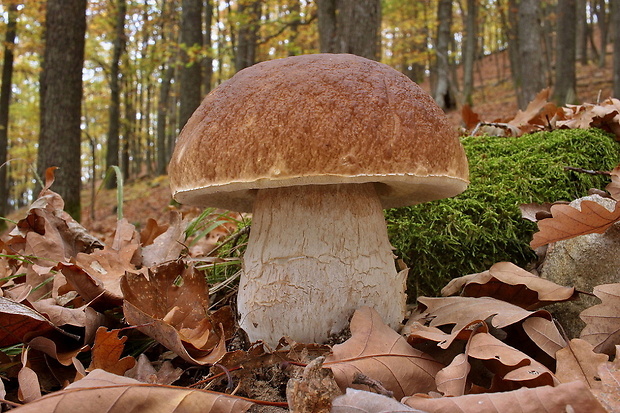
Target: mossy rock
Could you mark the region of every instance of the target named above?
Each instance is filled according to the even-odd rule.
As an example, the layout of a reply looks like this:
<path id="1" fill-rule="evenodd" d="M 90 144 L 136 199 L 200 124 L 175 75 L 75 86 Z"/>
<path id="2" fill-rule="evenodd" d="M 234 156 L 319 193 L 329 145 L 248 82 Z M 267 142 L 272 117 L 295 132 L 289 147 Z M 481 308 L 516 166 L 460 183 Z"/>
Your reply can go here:
<path id="1" fill-rule="evenodd" d="M 590 188 L 604 188 L 609 181 L 608 177 L 564 170 L 566 166 L 610 172 L 620 161 L 619 145 L 609 135 L 597 129 L 584 130 L 558 130 L 551 132 L 541 132 L 514 138 L 479 136 L 461 138 L 469 160 L 471 183 L 466 191 L 457 197 L 409 207 L 389 210 L 386 214 L 391 242 L 397 253 L 410 268 L 408 287 L 410 302 L 420 295 L 437 295 L 442 287 L 452 278 L 483 271 L 496 262 L 509 261 L 524 267 L 536 259 L 536 255 L 529 246 L 533 233 L 537 231 L 536 224 L 522 218 L 518 205 L 533 202 L 537 203 L 572 200 L 584 196 Z"/>

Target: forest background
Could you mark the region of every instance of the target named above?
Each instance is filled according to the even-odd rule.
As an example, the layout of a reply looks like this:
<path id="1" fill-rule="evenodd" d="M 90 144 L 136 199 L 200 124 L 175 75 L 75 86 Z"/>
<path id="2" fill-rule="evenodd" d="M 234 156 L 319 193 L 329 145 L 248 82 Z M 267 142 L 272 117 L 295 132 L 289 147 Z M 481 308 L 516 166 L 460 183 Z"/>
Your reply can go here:
<path id="1" fill-rule="evenodd" d="M 257 62 L 294 55 L 323 52 L 353 53 L 389 64 L 425 87 L 449 114 L 467 103 L 475 109 L 486 102 L 485 86 L 491 81 L 488 69 L 481 71 L 481 60 L 494 58 L 492 83 L 512 92 L 513 100 L 503 103 L 511 110 L 524 107 L 542 88 L 553 87 L 553 98 L 557 104 L 578 103 L 603 93 L 602 99 L 620 95 L 620 40 L 620 5 L 620 0 L 356 0 L 248 0 L 226 1 L 202 0 L 4 0 L 1 5 L 2 79 L 0 95 L 0 217 L 31 203 L 40 186 L 38 178 L 48 166 L 58 166 L 54 188 L 64 199 L 67 211 L 79 220 L 81 213 L 80 189 L 87 186 L 94 188 L 118 166 L 125 179 L 165 174 L 168 160 L 181 127 L 209 91 L 238 71 Z M 576 67 L 593 65 L 607 76 L 613 72 L 613 89 L 577 92 Z M 108 178 L 107 185 L 112 187 L 116 181 Z"/>

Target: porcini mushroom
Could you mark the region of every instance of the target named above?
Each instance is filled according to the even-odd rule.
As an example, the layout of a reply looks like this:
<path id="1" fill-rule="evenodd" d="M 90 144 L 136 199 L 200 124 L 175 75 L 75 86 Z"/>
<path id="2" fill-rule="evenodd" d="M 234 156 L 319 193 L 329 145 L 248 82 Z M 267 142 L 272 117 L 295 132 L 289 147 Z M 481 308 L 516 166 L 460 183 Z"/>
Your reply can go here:
<path id="1" fill-rule="evenodd" d="M 208 94 L 180 133 L 169 167 L 170 180 L 174 198 L 182 203 L 252 212 L 252 226 L 245 255 L 237 302 L 241 326 L 252 340 L 262 340 L 273 346 L 284 335 L 300 342 L 324 342 L 329 335 L 345 328 L 354 310 L 362 305 L 376 308 L 387 324 L 396 327 L 404 317 L 406 271 L 397 272 L 382 209 L 410 205 L 457 195 L 466 188 L 468 181 L 467 159 L 455 131 L 431 97 L 406 76 L 386 65 L 357 56 L 341 54 L 317 54 L 292 57 L 259 63 L 239 72 Z"/>

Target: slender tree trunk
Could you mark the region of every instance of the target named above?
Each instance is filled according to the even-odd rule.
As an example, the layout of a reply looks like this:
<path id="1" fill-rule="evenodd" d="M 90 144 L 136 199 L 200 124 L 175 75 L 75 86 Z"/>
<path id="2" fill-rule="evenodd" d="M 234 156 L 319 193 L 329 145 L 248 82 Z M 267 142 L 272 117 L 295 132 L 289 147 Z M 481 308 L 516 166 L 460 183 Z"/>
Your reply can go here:
<path id="1" fill-rule="evenodd" d="M 116 19 L 115 36 L 113 44 L 113 55 L 110 67 L 110 104 L 108 109 L 109 117 L 107 146 L 106 163 L 106 174 L 113 174 L 106 180 L 106 187 L 109 189 L 116 187 L 116 180 L 111 169 L 112 166 L 119 166 L 120 113 L 120 105 L 121 81 L 120 62 L 125 46 L 126 41 L 124 28 L 125 22 L 127 5 L 126 0 L 116 0 Z"/>
<path id="2" fill-rule="evenodd" d="M 181 84 L 180 100 L 179 129 L 183 127 L 196 108 L 200 105 L 202 98 L 201 88 L 202 84 L 201 62 L 202 42 L 202 0 L 182 0 L 181 40 L 182 66 L 180 72 L 180 86 Z"/>
<path id="3" fill-rule="evenodd" d="M 9 114 L 11 95 L 14 57 L 13 50 L 15 45 L 16 33 L 17 2 L 11 2 L 8 6 L 8 16 L 5 39 L 4 55 L 2 73 L 2 83 L 0 87 L 0 217 L 6 216 L 8 205 L 7 201 L 9 197 L 7 181 L 7 167 L 6 163 L 7 159 L 9 119 Z M 3 219 L 0 223 L 0 229 L 6 229 L 6 223 Z"/>
<path id="4" fill-rule="evenodd" d="M 456 107 L 456 101 L 453 95 L 450 79 L 450 75 L 449 48 L 451 35 L 452 13 L 452 2 L 449 0 L 439 0 L 437 16 L 438 20 L 438 32 L 436 42 L 436 82 L 433 96 L 438 105 L 445 110 L 449 110 Z"/>
<path id="5" fill-rule="evenodd" d="M 80 158 L 81 130 L 82 73 L 84 58 L 87 0 L 47 0 L 45 31 L 45 48 L 43 60 L 43 68 L 40 79 L 40 92 L 41 122 L 38 152 L 38 170 L 41 175 L 49 166 L 57 166 L 61 169 L 56 171 L 56 180 L 53 187 L 64 199 L 66 211 L 76 219 L 80 219 L 80 208 L 81 167 Z"/>
<path id="6" fill-rule="evenodd" d="M 213 56 L 211 34 L 211 30 L 213 22 L 213 18 L 214 6 L 212 0 L 205 0 L 205 30 L 203 43 L 206 51 L 206 55 L 203 61 L 204 71 L 204 77 L 203 81 L 204 87 L 204 91 L 203 95 L 209 93 L 212 87 L 213 75 Z"/>
<path id="7" fill-rule="evenodd" d="M 544 70 L 541 53 L 541 39 L 540 32 L 541 28 L 538 15 L 540 5 L 538 0 L 521 0 L 519 4 L 518 30 L 519 42 L 519 57 L 522 77 L 521 78 L 521 84 L 520 93 L 518 93 L 518 104 L 521 109 L 525 108 L 545 86 Z"/>
<path id="8" fill-rule="evenodd" d="M 252 65 L 256 62 L 256 53 L 258 42 L 258 31 L 262 14 L 262 10 L 263 0 L 240 0 L 237 11 L 241 21 L 239 27 L 237 37 L 237 46 L 235 49 L 235 68 L 237 72 Z"/>
<path id="9" fill-rule="evenodd" d="M 522 82 L 521 77 L 521 67 L 519 54 L 520 54 L 518 26 L 518 5 L 517 0 L 504 0 L 501 2 L 498 1 L 498 6 L 501 10 L 500 16 L 502 29 L 508 45 L 507 49 L 509 60 L 512 80 L 514 89 L 517 91 L 517 96 L 519 96 Z"/>
<path id="10" fill-rule="evenodd" d="M 570 103 L 575 103 L 576 99 L 576 30 L 575 22 L 577 17 L 577 0 L 558 0 L 556 13 L 557 19 L 556 54 L 556 60 L 555 69 L 556 73 L 553 100 L 560 106 Z"/>
<path id="11" fill-rule="evenodd" d="M 600 41 L 600 46 L 599 61 L 598 63 L 599 67 L 604 67 L 605 63 L 608 37 L 608 17 L 607 6 L 605 0 L 593 0 L 594 6 L 594 14 L 596 15 L 599 29 Z"/>
<path id="12" fill-rule="evenodd" d="M 334 53 L 337 49 L 336 45 L 337 43 L 337 20 L 336 16 L 337 8 L 337 0 L 317 0 L 318 12 L 318 25 L 320 49 L 321 53 Z"/>
<path id="13" fill-rule="evenodd" d="M 375 60 L 379 60 L 381 55 L 380 42 L 381 4 L 380 0 L 318 0 L 318 7 L 320 50 L 325 53 L 349 53 Z"/>
<path id="14" fill-rule="evenodd" d="M 463 89 L 463 101 L 471 106 L 473 103 L 472 99 L 474 76 L 474 63 L 477 51 L 476 46 L 478 38 L 477 21 L 477 13 L 478 9 L 477 0 L 467 0 L 466 30 L 463 63 L 464 74 Z"/>
<path id="15" fill-rule="evenodd" d="M 175 71 L 173 66 L 169 65 L 167 69 L 163 70 L 164 76 L 161 82 L 158 102 L 157 123 L 157 172 L 160 176 L 165 174 L 167 165 L 171 151 L 167 144 L 167 127 L 169 110 L 171 85 L 173 77 Z"/>
<path id="16" fill-rule="evenodd" d="M 583 65 L 588 65 L 588 29 L 589 31 L 587 20 L 587 0 L 577 0 L 577 6 L 576 31 L 577 41 L 576 59 Z"/>
<path id="17" fill-rule="evenodd" d="M 620 0 L 611 0 L 612 10 L 612 26 L 614 31 L 613 67 L 613 96 L 620 99 Z"/>

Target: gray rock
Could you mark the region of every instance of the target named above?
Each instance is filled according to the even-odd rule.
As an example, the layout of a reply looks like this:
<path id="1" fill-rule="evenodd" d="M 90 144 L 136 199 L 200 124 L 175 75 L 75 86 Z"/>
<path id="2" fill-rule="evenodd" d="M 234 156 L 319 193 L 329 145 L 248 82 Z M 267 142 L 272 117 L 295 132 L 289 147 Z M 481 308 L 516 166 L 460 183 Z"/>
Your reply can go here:
<path id="1" fill-rule="evenodd" d="M 603 234 L 588 234 L 549 245 L 540 273 L 541 277 L 548 279 L 560 285 L 571 286 L 582 292 L 592 293 L 594 287 L 601 284 L 620 282 L 620 223 L 616 223 Z M 579 313 L 585 309 L 600 302 L 596 297 L 580 293 L 580 300 L 557 304 L 548 307 L 564 328 L 569 338 L 578 337 L 585 324 L 579 317 Z M 572 201 L 570 205 L 580 209 L 581 201 L 586 200 L 594 201 L 612 211 L 616 204 L 615 200 L 597 195 L 592 195 Z"/>

